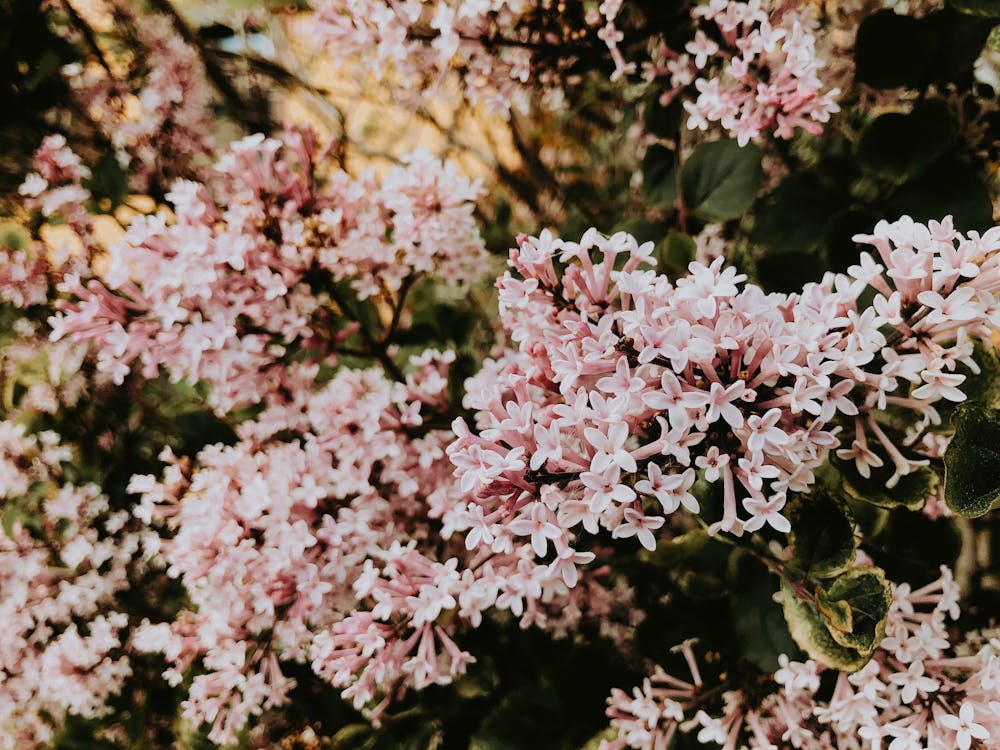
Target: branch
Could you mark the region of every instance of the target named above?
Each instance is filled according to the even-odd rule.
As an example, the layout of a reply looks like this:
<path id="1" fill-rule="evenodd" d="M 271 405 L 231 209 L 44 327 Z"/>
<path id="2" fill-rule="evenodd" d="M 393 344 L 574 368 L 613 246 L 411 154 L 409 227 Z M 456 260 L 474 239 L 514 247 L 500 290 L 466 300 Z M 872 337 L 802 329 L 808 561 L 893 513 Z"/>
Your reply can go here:
<path id="1" fill-rule="evenodd" d="M 359 334 L 372 355 L 376 358 L 391 377 L 401 383 L 405 383 L 406 378 L 399 366 L 389 355 L 385 343 L 380 343 L 350 306 L 345 297 L 331 283 L 326 290 L 332 299 L 345 316 L 358 324 L 359 328 Z"/>
<path id="2" fill-rule="evenodd" d="M 150 0 L 151 7 L 170 18 L 172 24 L 183 40 L 197 52 L 209 79 L 223 97 L 235 115 L 243 124 L 251 129 L 263 128 L 272 131 L 273 125 L 266 116 L 256 111 L 254 107 L 244 99 L 210 51 L 196 35 L 177 11 L 169 0 Z"/>

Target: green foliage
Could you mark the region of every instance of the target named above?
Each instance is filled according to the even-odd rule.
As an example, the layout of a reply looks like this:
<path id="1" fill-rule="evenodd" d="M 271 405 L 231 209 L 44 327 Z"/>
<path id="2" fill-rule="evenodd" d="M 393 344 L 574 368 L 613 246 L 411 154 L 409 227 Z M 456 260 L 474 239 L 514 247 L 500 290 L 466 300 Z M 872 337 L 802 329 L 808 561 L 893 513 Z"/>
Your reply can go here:
<path id="1" fill-rule="evenodd" d="M 103 155 L 94 168 L 91 180 L 88 186 L 95 194 L 103 196 L 109 199 L 112 206 L 120 205 L 127 196 L 128 192 L 128 179 L 127 175 L 115 156 L 113 152 L 108 152 Z"/>
<path id="2" fill-rule="evenodd" d="M 790 537 L 792 557 L 788 565 L 792 571 L 804 576 L 826 578 L 842 572 L 848 568 L 855 556 L 856 542 L 854 534 L 854 519 L 846 502 L 824 487 L 818 487 L 812 493 L 796 496 L 790 504 L 787 515 L 792 526 Z"/>
<path id="3" fill-rule="evenodd" d="M 674 230 L 670 230 L 666 237 L 660 244 L 658 248 L 658 271 L 670 275 L 675 275 L 683 273 L 687 270 L 689 264 L 695 259 L 696 251 L 696 243 L 690 235 Z"/>
<path id="4" fill-rule="evenodd" d="M 772 672 L 778 669 L 778 658 L 781 654 L 794 655 L 798 649 L 790 633 L 780 605 L 774 601 L 774 582 L 759 563 L 755 564 L 744 555 L 734 554 L 732 562 L 745 569 L 759 569 L 758 575 L 751 577 L 744 575 L 733 588 L 731 596 L 731 606 L 734 613 L 733 624 L 742 657 L 764 672 Z"/>
<path id="5" fill-rule="evenodd" d="M 959 228 L 984 230 L 992 225 L 992 202 L 989 191 L 983 182 L 976 168 L 966 162 L 949 159 L 942 159 L 932 164 L 926 171 L 903 184 L 887 203 L 887 216 L 910 215 L 914 220 L 924 222 L 950 214 L 954 216 L 955 224 Z"/>
<path id="6" fill-rule="evenodd" d="M 945 499 L 950 509 L 961 516 L 972 517 L 981 516 L 1000 505 L 1000 410 L 984 408 L 976 405 L 970 405 L 959 409 L 954 419 L 955 434 L 945 454 Z"/>
<path id="7" fill-rule="evenodd" d="M 678 194 L 677 179 L 675 165 L 675 153 L 667 147 L 657 144 L 653 144 L 647 148 L 642 164 L 643 182 L 643 196 L 651 207 L 671 208 L 677 199 Z"/>
<path id="8" fill-rule="evenodd" d="M 937 473 L 930 467 L 919 467 L 914 471 L 900 478 L 895 487 L 887 489 L 885 483 L 893 474 L 893 467 L 888 458 L 884 458 L 884 465 L 880 467 L 871 467 L 871 477 L 865 478 L 859 474 L 853 461 L 842 461 L 835 458 L 833 463 L 841 473 L 844 491 L 849 498 L 884 508 L 906 507 L 912 511 L 923 507 L 928 497 L 936 491 L 939 481 Z"/>
<path id="9" fill-rule="evenodd" d="M 858 30 L 855 47 L 856 79 L 876 88 L 922 88 L 930 84 L 958 81 L 968 76 L 988 36 L 991 24 L 983 19 L 959 13 L 949 8 L 918 18 L 897 14 L 890 10 L 882 10 L 866 18 Z"/>
<path id="10" fill-rule="evenodd" d="M 884 636 L 886 620 L 891 602 L 891 593 L 882 571 L 872 566 L 847 570 L 826 586 L 816 586 L 812 594 L 807 586 L 783 581 L 781 591 L 786 620 L 793 638 L 815 661 L 828 667 L 849 672 L 857 671 L 867 662 Z"/>
<path id="11" fill-rule="evenodd" d="M 924 81 L 926 66 L 926 51 L 930 44 L 927 33 L 920 20 L 910 16 L 898 15 L 891 10 L 882 10 L 865 19 L 858 30 L 855 45 L 856 79 L 877 88 L 891 88 L 901 86 L 920 86 Z"/>
<path id="12" fill-rule="evenodd" d="M 917 103 L 910 114 L 893 112 L 878 117 L 863 131 L 857 145 L 858 158 L 862 167 L 878 175 L 893 178 L 900 178 L 916 175 L 950 148 L 957 134 L 957 120 L 947 103 L 939 99 L 928 99 Z"/>
<path id="13" fill-rule="evenodd" d="M 761 149 L 752 144 L 741 148 L 735 140 L 724 139 L 700 144 L 684 162 L 681 169 L 681 194 L 685 205 L 690 212 L 699 218 L 710 222 L 725 221 L 739 217 L 752 205 L 763 178 Z"/>
<path id="14" fill-rule="evenodd" d="M 957 560 L 961 550 L 962 539 L 956 524 L 952 518 L 932 519 L 922 513 L 899 508 L 891 511 L 879 510 L 883 516 L 877 528 L 864 535 L 864 549 L 885 572 L 889 579 L 895 581 L 907 581 L 916 586 L 928 583 L 940 577 L 940 565 L 953 566 Z"/>

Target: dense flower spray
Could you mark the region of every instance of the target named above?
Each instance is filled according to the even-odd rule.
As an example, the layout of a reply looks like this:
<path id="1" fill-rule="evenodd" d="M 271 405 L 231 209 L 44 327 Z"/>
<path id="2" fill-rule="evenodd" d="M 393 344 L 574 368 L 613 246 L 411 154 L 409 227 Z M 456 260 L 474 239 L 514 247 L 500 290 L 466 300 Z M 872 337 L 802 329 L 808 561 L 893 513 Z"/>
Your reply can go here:
<path id="1" fill-rule="evenodd" d="M 691 17 L 713 28 L 697 30 L 693 39 L 679 53 L 662 44 L 658 57 L 644 67 L 643 74 L 649 80 L 665 79 L 668 85 L 661 97 L 661 104 L 668 104 L 693 84 L 698 94 L 693 101 L 685 100 L 683 105 L 688 114 L 687 128 L 705 130 L 713 123 L 718 123 L 743 145 L 765 133 L 789 140 L 799 127 L 818 135 L 832 114 L 840 110 L 837 101 L 838 89 L 825 90 L 818 74 L 823 62 L 816 55 L 815 22 L 808 12 L 789 8 L 789 4 L 756 0 L 746 3 L 733 0 L 713 0 L 692 8 Z"/>
<path id="2" fill-rule="evenodd" d="M 114 63 L 72 64 L 63 70 L 76 99 L 116 150 L 114 156 L 122 162 L 131 189 L 137 192 L 165 188 L 176 178 L 198 176 L 209 163 L 214 144 L 215 125 L 211 108 L 211 88 L 198 52 L 174 32 L 171 19 L 161 14 L 138 13 L 129 3 L 113 2 L 111 7 L 117 27 L 130 32 L 130 54 Z"/>
<path id="3" fill-rule="evenodd" d="M 308 131 L 290 131 L 283 142 L 254 135 L 232 145 L 218 162 L 214 183 L 176 182 L 167 197 L 174 207 L 175 221 L 160 214 L 141 217 L 130 226 L 123 241 L 111 249 L 107 270 L 98 278 L 84 280 L 70 275 L 61 287 L 79 299 L 52 319 L 53 336 L 96 343 L 98 368 L 111 374 L 119 384 L 132 369 L 141 368 L 146 377 L 153 377 L 162 365 L 176 379 L 202 380 L 212 385 L 212 401 L 224 412 L 237 405 L 257 402 L 284 385 L 285 355 L 294 350 L 315 351 L 317 359 L 335 365 L 338 343 L 358 330 L 342 310 L 332 315 L 340 281 L 350 285 L 359 298 L 398 292 L 404 283 L 430 271 L 444 283 L 467 283 L 482 268 L 483 247 L 471 214 L 478 186 L 424 152 L 418 152 L 379 183 L 371 172 L 356 179 L 339 170 L 322 181 L 316 137 Z"/>
<path id="4" fill-rule="evenodd" d="M 961 365 L 975 371 L 974 346 L 1000 323 L 995 295 L 1000 286 L 1000 230 L 962 235 L 948 219 L 924 226 L 905 217 L 855 239 L 875 247 L 844 275 L 833 274 L 793 295 L 764 293 L 718 259 L 708 266 L 696 263 L 675 284 L 651 269 L 653 248 L 621 233 L 607 238 L 592 229 L 578 242 L 563 241 L 546 232 L 538 238 L 523 237 L 509 257 L 513 271 L 499 281 L 502 321 L 518 347 L 484 370 L 469 387 L 466 405 L 477 410 L 474 431 L 461 419 L 455 421 L 456 441 L 448 448 L 462 488 L 475 494 L 467 524 L 471 543 L 506 533 L 541 557 L 554 547 L 551 576 L 565 575 L 588 557 L 575 548 L 602 529 L 654 549 L 658 530 L 679 508 L 718 516 L 708 530 L 739 535 L 769 526 L 782 533 L 791 528 L 783 512 L 789 493 L 806 491 L 815 481 L 815 470 L 834 453 L 867 478 L 873 468 L 892 467 L 884 483 L 889 488 L 929 462 L 896 419 L 890 424 L 882 415 L 887 408 L 908 416 L 905 425 L 915 436 L 938 419 L 935 402 L 963 400 Z M 703 508 L 691 489 L 697 479 L 721 486 L 721 508 Z"/>
<path id="5" fill-rule="evenodd" d="M 408 688 L 449 683 L 476 659 L 455 641 L 463 630 L 477 627 L 490 609 L 508 610 L 527 624 L 564 632 L 586 614 L 612 625 L 625 619 L 630 593 L 590 575 L 571 593 L 561 579 L 552 580 L 524 547 L 470 552 L 442 526 L 439 518 L 453 512 L 461 495 L 444 452 L 450 433 L 432 427 L 437 412 L 446 406 L 447 368 L 454 355 L 429 351 L 416 360 L 405 384 L 391 382 L 376 370 L 343 370 L 326 383 L 316 383 L 317 367 L 296 368 L 291 372 L 294 400 L 240 426 L 237 445 L 207 447 L 191 465 L 168 454 L 169 467 L 162 478 L 137 476 L 130 487 L 143 498 L 136 512 L 144 520 L 165 527 L 161 553 L 171 576 L 181 578 L 193 605 L 170 623 L 145 624 L 134 637 L 136 648 L 163 652 L 171 665 L 165 676 L 175 685 L 198 659 L 202 668 L 191 684 L 184 710 L 196 723 L 209 723 L 214 742 L 230 742 L 253 715 L 286 702 L 294 682 L 283 674 L 282 663 L 305 662 L 375 720 Z"/>
<path id="6" fill-rule="evenodd" d="M 87 719 L 107 714 L 106 699 L 119 691 L 131 671 L 122 636 L 128 618 L 116 609 L 116 596 L 129 587 L 129 568 L 139 548 L 141 535 L 127 530 L 129 513 L 109 511 L 107 499 L 95 484 L 72 484 L 62 476 L 62 464 L 72 459 L 72 453 L 53 432 L 28 433 L 22 425 L 6 420 L 0 422 L 0 500 L 3 504 L 3 527 L 0 531 L 0 626 L 3 633 L 0 658 L 0 747 L 11 750 L 48 744 L 69 713 Z"/>
<path id="7" fill-rule="evenodd" d="M 721 714 L 708 706 L 709 697 L 689 643 L 683 647 L 691 672 L 691 680 L 682 680 L 658 669 L 630 695 L 617 689 L 609 699 L 608 715 L 619 737 L 602 745 L 605 750 L 666 748 L 677 732 L 695 735 L 700 745 L 721 745 L 727 750 L 760 750 L 786 746 L 804 750 L 836 749 L 947 750 L 991 747 L 1000 741 L 1000 641 L 995 630 L 955 637 L 946 621 L 959 617 L 958 589 L 948 568 L 942 568 L 940 579 L 914 590 L 907 584 L 893 585 L 893 602 L 887 622 L 887 636 L 868 665 L 854 674 L 833 674 L 811 661 L 797 662 L 783 656 L 770 684 L 772 692 L 761 699 L 735 689 L 723 693 Z"/>

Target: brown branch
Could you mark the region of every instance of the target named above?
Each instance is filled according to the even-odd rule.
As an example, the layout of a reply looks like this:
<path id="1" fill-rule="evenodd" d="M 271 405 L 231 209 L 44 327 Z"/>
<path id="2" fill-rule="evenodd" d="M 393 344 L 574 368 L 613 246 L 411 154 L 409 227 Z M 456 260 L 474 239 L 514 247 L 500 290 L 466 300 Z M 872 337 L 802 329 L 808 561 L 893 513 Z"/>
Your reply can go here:
<path id="1" fill-rule="evenodd" d="M 149 0 L 152 8 L 168 17 L 184 41 L 196 51 L 205 69 L 207 77 L 223 97 L 236 117 L 246 126 L 251 129 L 263 128 L 267 130 L 273 130 L 273 123 L 264 115 L 258 112 L 254 108 L 235 87 L 212 53 L 196 35 L 174 7 L 170 0 Z"/>

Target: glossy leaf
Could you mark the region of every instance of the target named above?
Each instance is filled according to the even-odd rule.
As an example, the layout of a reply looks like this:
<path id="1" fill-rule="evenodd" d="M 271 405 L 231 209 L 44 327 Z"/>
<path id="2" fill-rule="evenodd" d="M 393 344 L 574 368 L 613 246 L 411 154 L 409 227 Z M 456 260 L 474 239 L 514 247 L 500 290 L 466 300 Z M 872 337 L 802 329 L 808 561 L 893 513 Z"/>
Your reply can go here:
<path id="1" fill-rule="evenodd" d="M 938 99 L 929 99 L 917 103 L 910 114 L 892 113 L 883 115 L 874 120 L 862 133 L 857 146 L 857 154 L 859 161 L 864 168 L 877 174 L 890 177 L 903 177 L 916 175 L 950 148 L 957 134 L 957 122 L 953 112 L 945 101 Z"/>
<path id="2" fill-rule="evenodd" d="M 1000 504 L 1000 411 L 970 405 L 959 410 L 954 421 L 956 429 L 955 434 L 945 454 L 945 500 L 950 509 L 961 516 L 976 517 L 983 515 Z"/>
<path id="3" fill-rule="evenodd" d="M 818 489 L 810 494 L 797 496 L 789 506 L 788 515 L 793 530 L 790 536 L 792 555 L 790 563 L 794 570 L 804 575 L 825 578 L 846 570 L 855 557 L 856 541 L 854 534 L 854 520 L 845 501 L 824 489 Z"/>
<path id="4" fill-rule="evenodd" d="M 677 199 L 677 184 L 674 151 L 658 144 L 649 146 L 643 159 L 642 167 L 643 181 L 643 195 L 649 204 L 656 207 L 671 207 Z"/>
<path id="5" fill-rule="evenodd" d="M 828 627 L 829 620 L 821 614 L 815 603 L 798 597 L 793 588 L 786 582 L 782 584 L 781 595 L 785 618 L 794 641 L 815 661 L 823 666 L 848 672 L 853 672 L 863 667 L 870 657 L 838 643 L 832 636 Z"/>
<path id="6" fill-rule="evenodd" d="M 915 510 L 923 507 L 927 500 L 937 489 L 939 480 L 936 472 L 928 467 L 920 467 L 913 472 L 900 478 L 895 487 L 887 489 L 886 482 L 894 472 L 889 458 L 883 457 L 884 465 L 878 468 L 872 468 L 870 478 L 862 477 L 857 470 L 854 462 L 835 459 L 834 464 L 841 472 L 844 492 L 854 499 L 886 508 L 904 507 Z"/>
<path id="7" fill-rule="evenodd" d="M 681 171 L 681 193 L 688 210 L 705 221 L 725 221 L 739 217 L 752 205 L 763 178 L 761 162 L 762 152 L 757 146 L 751 144 L 741 148 L 735 140 L 724 139 L 699 145 L 688 159 L 683 163 Z"/>

